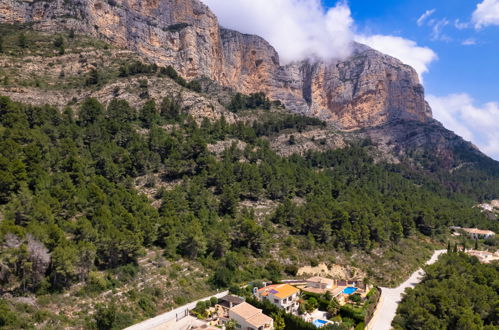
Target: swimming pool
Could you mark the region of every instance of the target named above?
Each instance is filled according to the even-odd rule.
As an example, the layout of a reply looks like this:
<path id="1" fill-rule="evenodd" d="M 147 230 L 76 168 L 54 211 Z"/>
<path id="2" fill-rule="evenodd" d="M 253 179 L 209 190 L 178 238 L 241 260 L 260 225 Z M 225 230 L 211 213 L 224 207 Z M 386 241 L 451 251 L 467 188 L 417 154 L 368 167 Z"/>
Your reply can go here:
<path id="1" fill-rule="evenodd" d="M 312 322 L 317 328 L 319 328 L 327 324 L 328 322 L 324 320 L 318 319 L 317 319 Z"/>
<path id="2" fill-rule="evenodd" d="M 353 287 L 349 287 L 345 288 L 342 292 L 344 294 L 348 294 L 348 295 L 352 294 L 357 291 L 357 288 Z"/>

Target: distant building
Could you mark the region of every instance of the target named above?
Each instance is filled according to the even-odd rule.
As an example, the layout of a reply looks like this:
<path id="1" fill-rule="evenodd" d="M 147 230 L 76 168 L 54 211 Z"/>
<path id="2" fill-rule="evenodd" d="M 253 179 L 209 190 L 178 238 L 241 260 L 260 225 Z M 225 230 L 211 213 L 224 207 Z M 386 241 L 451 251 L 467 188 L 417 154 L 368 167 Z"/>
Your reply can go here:
<path id="1" fill-rule="evenodd" d="M 492 231 L 488 230 L 482 230 L 475 228 L 462 228 L 463 231 L 468 234 L 471 238 L 476 239 L 485 239 L 496 236 L 494 235 L 496 234 Z"/>
<path id="2" fill-rule="evenodd" d="M 336 282 L 335 280 L 317 276 L 316 277 L 312 277 L 308 279 L 307 280 L 307 288 L 312 288 L 324 290 L 332 289 L 336 287 Z"/>
<path id="3" fill-rule="evenodd" d="M 469 255 L 477 257 L 481 263 L 490 263 L 499 260 L 499 250 L 494 253 L 486 251 L 468 250 L 465 252 Z"/>
<path id="4" fill-rule="evenodd" d="M 260 300 L 266 299 L 274 305 L 284 310 L 289 313 L 295 313 L 298 311 L 299 303 L 298 301 L 299 297 L 299 289 L 293 286 L 286 284 L 277 284 L 275 285 L 270 285 L 255 291 L 255 296 Z"/>
<path id="5" fill-rule="evenodd" d="M 231 308 L 236 306 L 244 302 L 246 300 L 243 298 L 238 296 L 232 295 L 227 295 L 219 299 L 218 304 L 219 305 L 222 307 L 227 309 L 227 311 Z"/>
<path id="6" fill-rule="evenodd" d="M 235 321 L 238 329 L 245 330 L 273 330 L 273 319 L 267 315 L 263 314 L 261 310 L 245 302 L 229 309 L 229 319 Z"/>

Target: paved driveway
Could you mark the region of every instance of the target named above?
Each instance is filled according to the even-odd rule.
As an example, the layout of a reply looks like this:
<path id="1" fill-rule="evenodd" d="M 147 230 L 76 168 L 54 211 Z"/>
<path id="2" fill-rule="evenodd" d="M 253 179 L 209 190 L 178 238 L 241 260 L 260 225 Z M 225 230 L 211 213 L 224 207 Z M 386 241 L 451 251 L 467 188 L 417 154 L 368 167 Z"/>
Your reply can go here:
<path id="1" fill-rule="evenodd" d="M 366 328 L 368 330 L 390 330 L 392 321 L 394 319 L 398 305 L 406 288 L 412 288 L 416 286 L 416 284 L 420 283 L 424 274 L 424 270 L 419 269 L 410 276 L 409 279 L 396 288 L 381 288 L 382 292 L 374 317 Z M 446 250 L 437 250 L 426 264 L 429 265 L 435 263 L 442 254 L 446 252 Z"/>

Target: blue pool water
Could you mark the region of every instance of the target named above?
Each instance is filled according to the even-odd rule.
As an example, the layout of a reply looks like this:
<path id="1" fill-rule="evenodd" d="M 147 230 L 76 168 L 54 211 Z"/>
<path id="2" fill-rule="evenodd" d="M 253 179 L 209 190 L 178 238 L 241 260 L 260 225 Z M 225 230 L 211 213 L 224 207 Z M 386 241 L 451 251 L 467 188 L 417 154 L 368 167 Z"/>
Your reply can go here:
<path id="1" fill-rule="evenodd" d="M 318 328 L 319 328 L 325 325 L 326 323 L 327 325 L 327 321 L 318 319 L 314 320 L 312 323 Z"/>
<path id="2" fill-rule="evenodd" d="M 348 287 L 344 289 L 343 292 L 345 294 L 352 294 L 357 291 L 357 288 L 353 287 Z"/>

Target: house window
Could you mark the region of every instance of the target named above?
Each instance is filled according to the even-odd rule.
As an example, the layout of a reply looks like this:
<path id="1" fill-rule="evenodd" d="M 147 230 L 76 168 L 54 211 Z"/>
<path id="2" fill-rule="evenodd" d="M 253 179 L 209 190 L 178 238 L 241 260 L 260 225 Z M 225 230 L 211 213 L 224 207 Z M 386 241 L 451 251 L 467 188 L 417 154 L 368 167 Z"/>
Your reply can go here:
<path id="1" fill-rule="evenodd" d="M 274 299 L 274 303 L 279 303 L 279 300 L 278 299 Z"/>

